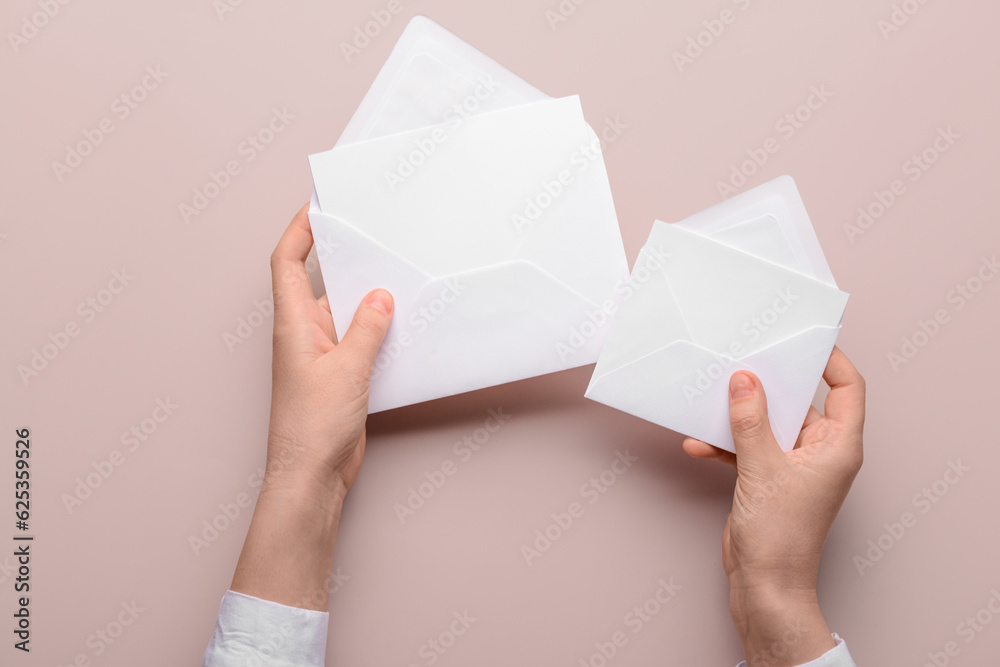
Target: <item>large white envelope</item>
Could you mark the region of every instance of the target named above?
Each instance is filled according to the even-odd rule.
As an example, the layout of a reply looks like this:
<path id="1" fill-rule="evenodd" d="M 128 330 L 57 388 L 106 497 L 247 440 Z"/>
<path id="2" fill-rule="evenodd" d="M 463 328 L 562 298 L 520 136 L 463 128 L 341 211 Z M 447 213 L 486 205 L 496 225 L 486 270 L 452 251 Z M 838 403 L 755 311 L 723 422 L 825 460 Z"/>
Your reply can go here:
<path id="1" fill-rule="evenodd" d="M 430 21 L 419 17 L 410 24 L 336 149 L 310 156 L 315 188 L 310 220 L 337 331 L 345 332 L 362 297 L 377 286 L 392 291 L 396 305 L 393 323 L 377 358 L 370 399 L 371 413 L 596 362 L 608 331 L 592 323 L 613 307 L 615 285 L 626 281 L 628 270 L 599 141 L 585 121 L 578 98 L 549 99 Z"/>
<path id="2" fill-rule="evenodd" d="M 749 370 L 760 377 L 768 397 L 769 419 L 780 446 L 787 451 L 793 447 L 837 337 L 848 295 L 837 289 L 792 178 L 785 176 L 670 226 L 657 220 L 633 270 L 631 295 L 620 307 L 586 395 L 590 398 L 733 452 L 728 415 L 728 379 L 736 370 Z"/>

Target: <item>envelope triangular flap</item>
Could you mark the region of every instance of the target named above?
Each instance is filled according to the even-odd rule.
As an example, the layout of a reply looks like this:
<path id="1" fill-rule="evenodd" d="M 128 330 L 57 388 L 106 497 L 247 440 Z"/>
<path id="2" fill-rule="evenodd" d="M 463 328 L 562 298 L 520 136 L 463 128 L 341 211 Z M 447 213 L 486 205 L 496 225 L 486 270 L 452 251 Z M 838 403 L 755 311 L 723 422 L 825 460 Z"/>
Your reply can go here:
<path id="1" fill-rule="evenodd" d="M 812 326 L 838 327 L 847 299 L 846 294 L 821 282 L 716 242 L 674 225 L 656 222 L 649 241 L 669 249 L 670 256 L 664 264 L 666 279 L 682 312 L 693 342 L 715 352 L 748 356 L 779 340 L 787 339 Z"/>
<path id="2" fill-rule="evenodd" d="M 812 270 L 811 265 L 798 256 L 776 217 L 772 215 L 766 215 L 727 227 L 706 236 L 723 244 L 806 275 L 811 275 Z"/>
<path id="3" fill-rule="evenodd" d="M 512 261 L 491 269 L 476 270 L 426 283 L 412 300 L 406 302 L 396 314 L 377 362 L 370 393 L 370 413 L 562 370 L 596 361 L 607 336 L 606 327 L 577 342 L 572 339 L 566 323 L 580 321 L 590 303 L 527 261 Z M 443 306 L 441 297 L 450 293 L 458 297 Z M 484 381 L 482 369 L 489 369 L 488 381 Z"/>
<path id="4" fill-rule="evenodd" d="M 404 258 L 389 251 L 356 229 L 333 216 L 314 209 L 308 213 L 318 255 L 322 264 L 322 276 L 329 299 L 331 311 L 337 331 L 342 335 L 352 320 L 356 306 L 363 294 L 345 294 L 345 286 L 355 284 L 366 285 L 395 284 L 393 297 L 398 303 L 414 302 L 431 277 Z"/>
<path id="5" fill-rule="evenodd" d="M 667 281 L 663 265 L 669 255 L 664 247 L 652 237 L 641 249 L 630 279 L 621 285 L 622 302 L 616 313 L 614 322 L 594 373 L 595 378 L 628 364 L 661 348 L 670 341 L 687 340 L 691 338 L 682 312 Z"/>
<path id="6" fill-rule="evenodd" d="M 472 115 L 524 103 L 548 99 L 547 95 L 429 18 L 418 15 L 409 22 L 375 80 L 337 142 L 339 146 L 443 122 L 453 107 L 469 98 L 469 103 L 464 105 L 463 112 Z M 484 96 L 483 82 L 493 83 Z"/>
<path id="7" fill-rule="evenodd" d="M 831 286 L 837 286 L 794 180 L 791 176 L 784 175 L 675 223 L 680 227 L 710 237 L 714 237 L 732 247 L 753 253 L 755 248 L 766 246 L 773 238 L 774 227 L 763 218 L 769 217 L 779 225 L 782 243 L 790 247 L 796 260 L 783 264 L 788 268 L 817 279 Z M 744 225 L 753 220 L 761 220 L 764 224 L 756 232 L 763 237 L 770 237 L 766 243 L 747 234 L 727 234 L 726 230 L 734 226 Z M 782 263 L 771 249 L 767 254 Z M 747 247 L 743 242 L 748 240 L 753 247 Z"/>
<path id="8" fill-rule="evenodd" d="M 623 366 L 601 374 L 596 371 L 586 393 L 587 397 L 686 435 L 693 437 L 730 451 L 734 451 L 728 416 L 728 378 L 736 371 L 743 370 L 755 373 L 767 390 L 769 419 L 778 444 L 786 451 L 793 447 L 821 375 L 837 338 L 839 327 L 815 326 L 746 358 L 733 360 L 684 340 L 677 340 Z"/>

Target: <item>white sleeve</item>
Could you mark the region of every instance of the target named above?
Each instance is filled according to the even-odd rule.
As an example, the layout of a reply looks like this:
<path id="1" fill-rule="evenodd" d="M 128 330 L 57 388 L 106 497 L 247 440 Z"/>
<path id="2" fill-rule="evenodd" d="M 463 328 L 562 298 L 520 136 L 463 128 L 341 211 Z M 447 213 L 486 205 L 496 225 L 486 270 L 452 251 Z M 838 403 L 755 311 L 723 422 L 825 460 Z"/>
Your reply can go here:
<path id="1" fill-rule="evenodd" d="M 296 608 L 246 595 L 230 590 L 223 596 L 214 632 L 203 658 L 203 667 L 314 667 L 324 667 L 329 613 Z"/>
<path id="2" fill-rule="evenodd" d="M 835 647 L 820 657 L 807 663 L 802 664 L 798 667 L 856 667 L 855 663 L 852 658 L 844 641 L 835 633 L 831 634 L 836 642 Z M 740 663 L 737 667 L 746 667 L 746 661 Z"/>

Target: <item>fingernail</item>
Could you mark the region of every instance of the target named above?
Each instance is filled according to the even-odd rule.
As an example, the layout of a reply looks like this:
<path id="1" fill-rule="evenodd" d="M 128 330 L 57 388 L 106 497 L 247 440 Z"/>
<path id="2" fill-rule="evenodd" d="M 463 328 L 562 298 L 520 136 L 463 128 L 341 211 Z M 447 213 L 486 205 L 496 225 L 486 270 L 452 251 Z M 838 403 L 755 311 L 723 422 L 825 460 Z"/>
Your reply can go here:
<path id="1" fill-rule="evenodd" d="M 754 395 L 756 390 L 755 384 L 752 378 L 747 374 L 743 372 L 738 372 L 733 375 L 730 382 L 730 396 L 732 400 L 737 400 L 750 397 Z"/>
<path id="2" fill-rule="evenodd" d="M 390 293 L 385 290 L 379 289 L 371 293 L 367 298 L 365 302 L 366 304 L 379 310 L 386 314 L 391 313 L 393 306 L 393 299 Z"/>

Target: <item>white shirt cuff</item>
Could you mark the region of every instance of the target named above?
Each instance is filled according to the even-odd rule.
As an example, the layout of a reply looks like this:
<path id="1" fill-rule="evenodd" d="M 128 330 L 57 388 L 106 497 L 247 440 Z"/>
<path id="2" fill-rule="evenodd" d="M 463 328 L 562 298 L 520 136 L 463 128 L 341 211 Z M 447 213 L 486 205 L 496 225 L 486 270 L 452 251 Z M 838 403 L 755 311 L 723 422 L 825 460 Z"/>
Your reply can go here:
<path id="1" fill-rule="evenodd" d="M 837 645 L 832 649 L 818 658 L 807 663 L 802 664 L 798 667 L 857 667 L 852 658 L 844 641 L 835 633 L 831 633 Z M 737 667 L 746 667 L 746 661 L 740 663 Z"/>
<path id="2" fill-rule="evenodd" d="M 292 607 L 235 592 L 230 590 L 223 596 L 214 632 L 203 659 L 203 667 L 324 667 L 329 613 Z M 836 645 L 832 650 L 800 667 L 856 667 L 845 642 L 833 632 Z M 747 667 L 745 660 L 736 667 Z"/>
<path id="3" fill-rule="evenodd" d="M 215 630 L 204 656 L 202 667 L 324 667 L 329 613 L 296 608 L 246 595 L 230 590 L 224 596 L 221 602 Z"/>

